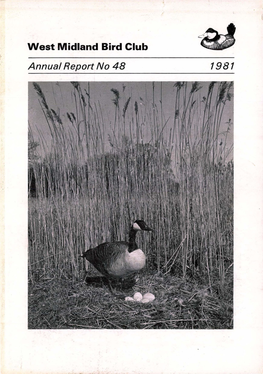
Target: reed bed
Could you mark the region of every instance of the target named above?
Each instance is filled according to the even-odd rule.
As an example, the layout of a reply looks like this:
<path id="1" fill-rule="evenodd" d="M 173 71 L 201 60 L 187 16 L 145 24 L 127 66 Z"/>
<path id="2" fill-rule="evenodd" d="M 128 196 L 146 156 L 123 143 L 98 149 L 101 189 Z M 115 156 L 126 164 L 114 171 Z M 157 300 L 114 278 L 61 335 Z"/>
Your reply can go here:
<path id="1" fill-rule="evenodd" d="M 155 231 L 153 235 L 138 235 L 138 243 L 147 255 L 146 272 L 186 278 L 202 278 L 211 293 L 216 282 L 218 292 L 224 295 L 229 288 L 229 279 L 233 262 L 233 162 L 231 156 L 232 148 L 227 140 L 232 124 L 230 119 L 226 131 L 222 122 L 225 105 L 232 97 L 232 82 L 211 82 L 205 95 L 200 95 L 201 83 L 175 82 L 173 91 L 174 117 L 167 120 L 161 100 L 156 101 L 156 84 L 152 84 L 151 97 L 141 105 L 132 97 L 115 89 L 113 83 L 111 93 L 114 118 L 110 127 L 105 125 L 106 114 L 101 102 L 94 102 L 89 84 L 72 82 L 72 97 L 75 107 L 74 112 L 67 112 L 62 121 L 58 112 L 51 108 L 39 84 L 35 83 L 34 87 L 49 129 L 49 136 L 43 136 L 39 128 L 37 136 L 29 129 L 29 279 L 32 285 L 45 279 L 70 279 L 77 283 L 83 276 L 83 263 L 80 255 L 83 251 L 104 241 L 122 240 L 126 239 L 131 221 L 143 218 Z"/>

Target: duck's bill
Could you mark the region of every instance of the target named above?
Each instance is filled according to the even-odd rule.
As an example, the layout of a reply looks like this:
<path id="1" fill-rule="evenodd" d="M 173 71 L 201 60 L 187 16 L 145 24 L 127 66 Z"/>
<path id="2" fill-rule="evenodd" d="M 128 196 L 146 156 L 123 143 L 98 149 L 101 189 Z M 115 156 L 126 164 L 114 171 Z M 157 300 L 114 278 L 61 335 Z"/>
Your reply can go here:
<path id="1" fill-rule="evenodd" d="M 203 38 L 207 36 L 207 33 L 205 33 L 203 34 L 197 37 L 199 38 Z"/>

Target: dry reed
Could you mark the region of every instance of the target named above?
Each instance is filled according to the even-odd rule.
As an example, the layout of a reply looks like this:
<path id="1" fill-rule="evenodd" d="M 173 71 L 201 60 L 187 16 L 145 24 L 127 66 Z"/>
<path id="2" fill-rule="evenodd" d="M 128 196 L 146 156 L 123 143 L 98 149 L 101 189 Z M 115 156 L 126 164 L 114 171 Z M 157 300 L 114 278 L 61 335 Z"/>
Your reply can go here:
<path id="1" fill-rule="evenodd" d="M 29 183 L 31 187 L 29 202 L 29 279 L 34 282 L 47 276 L 80 278 L 83 264 L 79 256 L 81 252 L 104 241 L 125 239 L 131 222 L 141 217 L 155 229 L 155 235 L 138 237 L 138 242 L 148 256 L 147 270 L 180 275 L 181 277 L 200 275 L 212 289 L 214 279 L 220 279 L 220 292 L 224 292 L 226 270 L 233 262 L 233 163 L 230 159 L 231 149 L 226 146 L 231 123 L 226 131 L 222 131 L 222 119 L 226 102 L 232 98 L 232 82 L 211 83 L 205 96 L 200 96 L 201 84 L 180 82 L 174 84 L 174 119 L 166 120 L 162 100 L 156 103 L 156 85 L 152 83 L 152 96 L 140 106 L 131 96 L 112 88 L 111 92 L 114 109 L 114 120 L 110 129 L 105 126 L 105 113 L 100 102 L 93 102 L 90 84 L 72 82 L 72 98 L 76 108 L 62 119 L 57 111 L 51 108 L 39 84 L 35 83 L 34 87 L 39 97 L 39 103 L 48 124 L 50 143 L 38 130 L 38 139 L 33 139 L 31 130 L 29 144 L 32 148 L 29 160 Z M 108 131 L 109 148 L 105 144 L 105 135 Z M 32 194 L 32 181 L 35 177 L 35 188 Z"/>

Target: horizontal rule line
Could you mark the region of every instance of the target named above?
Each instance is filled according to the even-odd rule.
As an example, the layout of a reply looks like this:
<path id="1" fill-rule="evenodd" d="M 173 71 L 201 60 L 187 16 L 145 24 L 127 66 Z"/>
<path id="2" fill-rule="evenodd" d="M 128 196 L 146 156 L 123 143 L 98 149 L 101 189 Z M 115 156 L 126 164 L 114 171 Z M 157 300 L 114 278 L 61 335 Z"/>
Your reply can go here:
<path id="1" fill-rule="evenodd" d="M 121 75 L 130 74 L 136 75 L 141 74 L 167 74 L 171 75 L 176 74 L 197 74 L 195 75 L 202 74 L 216 74 L 221 75 L 230 74 L 234 74 L 234 72 L 221 72 L 223 73 L 215 72 L 190 72 L 184 72 L 186 73 L 178 72 L 133 72 L 135 73 L 129 72 L 118 72 L 120 73 L 114 72 L 100 72 L 96 73 L 92 72 L 93 73 L 71 72 L 59 72 L 61 73 L 53 72 L 29 72 L 28 74 L 73 74 L 77 75 L 84 74 L 91 74 L 95 75 L 104 74 L 116 74 L 114 75 L 123 74 Z"/>
<path id="2" fill-rule="evenodd" d="M 75 56 L 51 57 L 52 56 L 46 57 L 28 57 L 28 59 L 234 59 L 234 57 L 218 57 L 220 56 L 212 57 L 146 57 L 122 57 L 124 56 L 105 57 L 83 56 L 73 57 Z"/>

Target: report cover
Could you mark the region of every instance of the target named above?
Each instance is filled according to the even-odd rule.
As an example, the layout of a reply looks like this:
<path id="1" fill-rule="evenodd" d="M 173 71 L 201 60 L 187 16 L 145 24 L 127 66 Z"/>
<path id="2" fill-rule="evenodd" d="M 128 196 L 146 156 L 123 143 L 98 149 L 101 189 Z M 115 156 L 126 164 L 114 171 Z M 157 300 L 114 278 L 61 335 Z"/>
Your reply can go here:
<path id="1" fill-rule="evenodd" d="M 2 8 L 4 16 L 2 65 L 3 75 L 3 123 L 2 127 L 4 156 L 1 166 L 4 178 L 3 215 L 3 297 L 2 372 L 9 373 L 258 373 L 262 371 L 262 141 L 262 2 L 210 1 L 111 1 L 37 2 L 8 0 Z"/>

